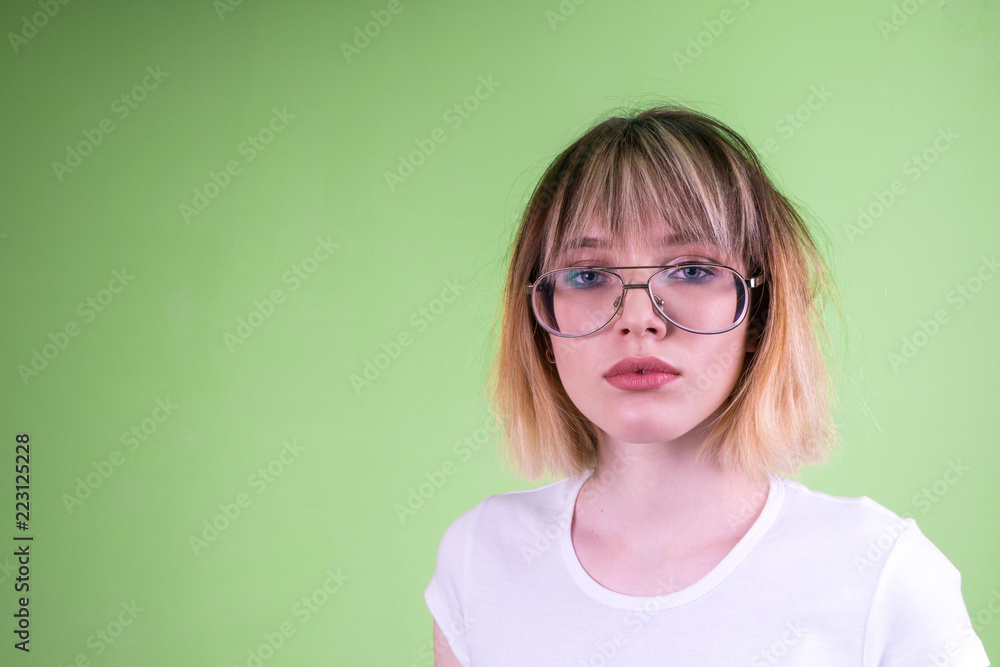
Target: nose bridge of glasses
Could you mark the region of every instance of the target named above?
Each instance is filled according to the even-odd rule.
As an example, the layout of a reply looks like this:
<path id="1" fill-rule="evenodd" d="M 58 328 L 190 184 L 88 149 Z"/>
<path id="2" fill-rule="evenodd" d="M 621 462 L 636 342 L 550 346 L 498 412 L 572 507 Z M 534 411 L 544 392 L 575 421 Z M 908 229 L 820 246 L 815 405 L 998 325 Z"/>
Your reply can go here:
<path id="1" fill-rule="evenodd" d="M 617 275 L 623 286 L 623 296 L 630 289 L 637 289 L 646 290 L 649 286 L 649 282 L 655 274 L 660 272 L 663 268 L 652 266 L 630 266 L 628 267 L 617 267 L 611 270 Z"/>
<path id="2" fill-rule="evenodd" d="M 625 297 L 630 289 L 642 290 L 645 294 L 645 298 L 639 296 L 640 302 L 644 301 L 649 304 L 656 315 L 662 318 L 662 313 L 658 312 L 663 304 L 659 298 L 648 289 L 649 283 L 633 283 L 635 284 L 624 283 L 622 290 L 622 294 L 619 299 L 615 304 L 616 312 L 622 312 L 625 306 L 623 302 Z"/>

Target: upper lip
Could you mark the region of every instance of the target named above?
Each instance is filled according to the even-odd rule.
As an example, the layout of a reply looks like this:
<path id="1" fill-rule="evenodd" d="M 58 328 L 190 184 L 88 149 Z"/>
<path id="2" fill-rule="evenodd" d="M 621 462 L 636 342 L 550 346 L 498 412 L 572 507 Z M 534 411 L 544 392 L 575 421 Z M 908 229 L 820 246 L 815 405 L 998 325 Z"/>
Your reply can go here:
<path id="1" fill-rule="evenodd" d="M 678 375 L 681 373 L 678 370 L 665 362 L 653 356 L 641 357 L 643 358 L 626 357 L 614 365 L 606 372 L 605 377 L 609 377 L 627 373 L 635 373 L 641 371 L 652 373 L 666 373 Z"/>

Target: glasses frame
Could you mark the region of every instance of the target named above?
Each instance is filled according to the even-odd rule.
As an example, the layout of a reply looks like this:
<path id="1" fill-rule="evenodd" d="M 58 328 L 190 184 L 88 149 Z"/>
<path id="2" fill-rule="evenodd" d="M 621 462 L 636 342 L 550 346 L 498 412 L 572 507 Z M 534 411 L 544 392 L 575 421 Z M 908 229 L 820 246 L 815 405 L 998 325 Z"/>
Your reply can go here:
<path id="1" fill-rule="evenodd" d="M 656 311 L 669 323 L 685 331 L 697 334 L 712 335 L 728 332 L 741 324 L 746 317 L 749 310 L 749 298 L 745 299 L 743 309 L 736 321 L 724 329 L 708 332 L 695 330 L 682 326 L 666 315 L 657 303 L 658 297 L 653 293 L 652 282 L 653 278 L 667 270 L 685 267 L 714 267 L 727 269 L 740 278 L 744 285 L 748 298 L 751 289 L 761 286 L 765 281 L 764 273 L 746 279 L 739 271 L 731 267 L 716 263 L 692 261 L 660 266 L 628 266 L 606 267 L 575 265 L 551 270 L 540 275 L 534 282 L 524 286 L 524 293 L 530 296 L 531 308 L 536 322 L 550 334 L 565 338 L 575 338 L 590 335 L 602 329 L 616 317 L 623 307 L 626 289 L 645 289 Z M 614 275 L 622 285 L 621 294 L 618 298 L 616 311 L 605 322 L 593 330 L 582 334 L 567 334 L 555 331 L 543 323 L 536 309 L 535 289 L 542 280 L 552 274 L 570 269 L 597 270 Z M 645 283 L 629 284 L 615 271 L 628 269 L 657 269 Z"/>

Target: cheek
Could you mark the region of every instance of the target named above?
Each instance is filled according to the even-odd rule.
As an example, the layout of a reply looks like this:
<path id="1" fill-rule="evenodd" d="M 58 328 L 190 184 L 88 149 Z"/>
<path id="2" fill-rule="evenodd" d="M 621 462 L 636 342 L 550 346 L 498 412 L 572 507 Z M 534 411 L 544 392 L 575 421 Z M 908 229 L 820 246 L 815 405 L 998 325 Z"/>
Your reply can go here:
<path id="1" fill-rule="evenodd" d="M 594 345 L 594 341 L 591 337 L 569 338 L 550 336 L 550 345 L 553 351 L 557 369 L 561 372 L 573 368 L 588 365 L 588 361 L 594 359 L 597 351 Z"/>
<path id="2" fill-rule="evenodd" d="M 700 354 L 698 359 L 689 369 L 690 386 L 694 394 L 693 398 L 704 396 L 710 396 L 720 401 L 727 397 L 737 382 L 743 366 L 746 350 L 742 334 L 720 340 Z"/>
<path id="3" fill-rule="evenodd" d="M 565 391 L 574 403 L 580 406 L 594 390 L 595 378 L 599 379 L 599 369 L 595 368 L 593 353 L 588 350 L 586 339 L 559 339 L 553 342 L 553 351 L 556 362 L 556 370 Z"/>

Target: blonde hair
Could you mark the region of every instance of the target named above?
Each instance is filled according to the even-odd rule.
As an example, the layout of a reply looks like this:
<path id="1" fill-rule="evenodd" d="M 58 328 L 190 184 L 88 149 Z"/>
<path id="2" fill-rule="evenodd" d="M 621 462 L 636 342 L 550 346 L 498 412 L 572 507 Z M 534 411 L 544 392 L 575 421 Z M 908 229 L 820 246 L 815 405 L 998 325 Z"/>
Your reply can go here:
<path id="1" fill-rule="evenodd" d="M 549 335 L 536 324 L 524 287 L 549 268 L 566 241 L 579 237 L 595 223 L 623 243 L 641 242 L 653 226 L 666 223 L 685 240 L 706 242 L 743 261 L 748 276 L 763 273 L 767 280 L 754 291 L 748 334 L 758 345 L 748 356 L 738 383 L 712 426 L 702 449 L 728 470 L 740 469 L 756 481 L 764 480 L 768 472 L 795 475 L 804 464 L 825 461 L 835 440 L 830 384 L 823 353 L 822 306 L 832 284 L 826 265 L 797 209 L 774 186 L 751 147 L 739 135 L 713 117 L 670 104 L 599 122 L 560 154 L 547 169 L 530 198 L 514 242 L 496 332 L 499 327 L 496 357 L 490 370 L 489 387 L 509 468 L 533 481 L 543 475 L 573 476 L 596 466 L 600 430 L 577 409 L 564 390 L 554 366 L 544 360 Z"/>

